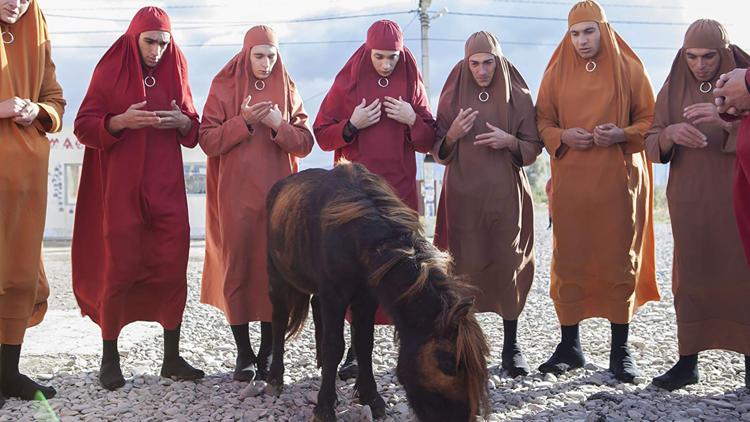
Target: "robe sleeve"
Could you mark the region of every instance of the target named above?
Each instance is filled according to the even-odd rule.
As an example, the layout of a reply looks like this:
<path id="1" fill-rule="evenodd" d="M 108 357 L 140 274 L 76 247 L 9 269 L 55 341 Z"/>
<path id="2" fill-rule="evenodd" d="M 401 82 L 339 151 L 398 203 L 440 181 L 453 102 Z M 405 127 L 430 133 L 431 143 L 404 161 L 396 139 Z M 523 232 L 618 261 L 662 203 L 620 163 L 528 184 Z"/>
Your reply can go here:
<path id="1" fill-rule="evenodd" d="M 190 131 L 183 137 L 178 131 L 178 139 L 181 145 L 188 148 L 194 148 L 198 144 L 199 138 L 199 133 L 200 121 L 197 116 L 189 116 L 192 123 Z"/>
<path id="2" fill-rule="evenodd" d="M 542 81 L 537 99 L 536 110 L 538 131 L 548 152 L 553 159 L 561 159 L 567 151 L 568 146 L 563 144 L 561 138 L 564 129 L 559 126 L 559 117 L 555 100 L 555 96 L 552 78 L 545 74 Z"/>
<path id="3" fill-rule="evenodd" d="M 726 139 L 723 144 L 721 150 L 722 152 L 730 154 L 736 154 L 737 142 L 737 138 L 739 134 L 739 129 L 741 125 L 737 122 L 732 124 L 732 129 L 728 133 Z"/>
<path id="4" fill-rule="evenodd" d="M 62 118 L 66 102 L 63 98 L 63 92 L 61 87 L 56 78 L 56 67 L 51 57 L 51 51 L 50 42 L 45 43 L 45 54 L 46 58 L 45 69 L 42 84 L 37 103 L 40 108 L 44 110 L 49 117 L 49 121 L 44 121 L 36 120 L 35 124 L 41 131 L 52 133 L 59 132 L 62 128 Z"/>
<path id="5" fill-rule="evenodd" d="M 456 141 L 450 148 L 446 148 L 446 154 L 440 154 L 441 149 L 446 141 L 446 137 L 444 136 L 437 140 L 434 145 L 431 154 L 437 163 L 444 165 L 449 165 L 455 157 L 459 141 Z"/>
<path id="6" fill-rule="evenodd" d="M 340 94 L 334 85 L 328 93 L 321 104 L 313 126 L 315 138 L 320 148 L 324 151 L 332 151 L 343 148 L 356 139 L 356 134 L 349 143 L 343 136 L 344 129 L 350 117 L 339 119 L 332 115 L 332 111 L 336 110 L 338 103 L 340 99 L 336 97 Z"/>
<path id="7" fill-rule="evenodd" d="M 185 136 L 181 136 L 181 132 L 177 131 L 177 138 L 181 145 L 188 148 L 193 148 L 198 144 L 200 121 L 194 105 L 190 86 L 186 82 L 181 107 L 182 112 L 190 118 L 192 123 L 190 130 Z M 185 70 L 185 75 L 187 79 L 187 70 Z"/>
<path id="8" fill-rule="evenodd" d="M 307 156 L 312 150 L 314 140 L 311 132 L 307 125 L 308 116 L 305 110 L 301 99 L 296 89 L 295 83 L 290 83 L 290 94 L 291 99 L 290 110 L 290 122 L 283 121 L 278 131 L 272 136 L 272 140 L 284 151 L 299 158 Z"/>
<path id="9" fill-rule="evenodd" d="M 232 112 L 232 117 L 227 117 L 228 114 L 224 108 L 215 91 L 215 86 L 213 83 L 204 107 L 198 138 L 198 142 L 202 150 L 210 157 L 216 157 L 227 153 L 240 143 L 250 140 L 252 132 L 241 115 L 235 115 Z"/>
<path id="10" fill-rule="evenodd" d="M 631 91 L 630 125 L 624 128 L 626 142 L 619 144 L 625 154 L 637 153 L 643 151 L 645 147 L 645 137 L 646 133 L 652 125 L 655 112 L 653 90 L 648 77 L 641 65 L 633 64 L 630 71 Z"/>
<path id="11" fill-rule="evenodd" d="M 417 152 L 424 153 L 430 152 L 435 142 L 435 121 L 430 110 L 425 88 L 422 82 L 418 81 L 414 99 L 411 104 L 416 114 L 416 118 L 414 123 L 407 131 L 407 136 L 409 141 Z"/>
<path id="12" fill-rule="evenodd" d="M 123 130 L 116 136 L 110 133 L 106 128 L 109 121 L 115 114 L 106 112 L 107 107 L 106 96 L 102 89 L 98 89 L 97 86 L 101 86 L 94 77 L 84 98 L 80 107 L 74 123 L 74 133 L 80 142 L 87 147 L 98 150 L 107 150 L 120 140 L 123 139 L 123 135 L 128 129 Z"/>
<path id="13" fill-rule="evenodd" d="M 513 115 L 520 117 L 516 125 L 513 135 L 518 139 L 519 143 L 518 153 L 511 153 L 513 162 L 517 167 L 521 167 L 531 165 L 542 151 L 544 146 L 540 139 L 536 119 L 535 111 L 531 96 L 527 89 L 514 89 L 512 95 L 514 106 L 514 110 Z"/>
<path id="14" fill-rule="evenodd" d="M 665 84 L 662 88 L 658 95 L 655 108 L 656 112 L 653 123 L 646 135 L 645 146 L 645 150 L 648 160 L 654 163 L 664 164 L 670 162 L 674 156 L 676 149 L 674 144 L 668 151 L 664 151 L 662 147 L 666 142 L 665 136 L 665 129 L 669 126 L 668 117 L 668 100 L 667 96 L 668 88 L 668 84 Z"/>

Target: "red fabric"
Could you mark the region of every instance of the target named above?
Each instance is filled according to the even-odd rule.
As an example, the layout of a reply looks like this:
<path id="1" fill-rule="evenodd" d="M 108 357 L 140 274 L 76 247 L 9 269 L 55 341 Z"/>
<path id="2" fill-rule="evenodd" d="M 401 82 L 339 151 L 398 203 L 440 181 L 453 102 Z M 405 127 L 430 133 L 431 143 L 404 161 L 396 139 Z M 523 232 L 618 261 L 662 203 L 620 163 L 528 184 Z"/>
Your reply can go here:
<path id="1" fill-rule="evenodd" d="M 153 69 L 144 69 L 138 47 L 138 37 L 143 32 L 155 30 L 171 32 L 169 18 L 163 10 L 147 6 L 136 14 L 127 31 L 108 50 L 95 68 L 89 88 L 76 117 L 74 131 L 79 140 L 86 146 L 77 201 L 72 248 L 73 288 L 82 313 L 100 325 L 104 340 L 115 340 L 123 326 L 134 321 L 157 321 L 170 330 L 180 325 L 186 299 L 186 275 L 189 245 L 189 225 L 180 145 L 193 148 L 196 144 L 199 124 L 188 82 L 187 61 L 172 38 L 159 64 Z M 173 99 L 192 120 L 192 130 L 183 138 L 176 129 L 126 129 L 114 136 L 105 129 L 108 119 L 125 111 L 129 106 L 147 100 L 146 110 L 170 110 Z M 144 77 L 149 74 L 156 78 L 156 85 L 150 88 L 144 87 Z"/>
<path id="2" fill-rule="evenodd" d="M 413 55 L 403 44 L 403 34 L 397 23 L 387 20 L 376 21 L 369 29 L 366 42 L 353 54 L 336 77 L 333 85 L 321 105 L 313 127 L 318 144 L 325 151 L 335 150 L 334 163 L 342 158 L 365 165 L 371 171 L 386 179 L 403 201 L 414 210 L 418 210 L 415 151 L 426 153 L 430 151 L 435 140 L 435 123 L 420 73 Z M 364 98 L 369 105 L 376 97 L 382 101 L 385 96 L 403 99 L 411 104 L 417 116 L 414 125 L 410 128 L 387 117 L 384 108 L 379 123 L 360 131 L 350 143 L 344 140 L 343 131 L 354 109 Z M 389 82 L 387 88 L 381 88 L 377 83 L 381 77 L 372 65 L 371 53 L 371 49 L 396 50 L 401 52 L 399 60 L 394 70 L 388 78 Z M 380 306 L 375 317 L 375 324 L 390 324 L 389 318 Z"/>
<path id="3" fill-rule="evenodd" d="M 418 206 L 415 151 L 426 153 L 431 149 L 435 139 L 435 125 L 420 73 L 413 55 L 403 44 L 403 33 L 395 22 L 383 20 L 374 23 L 368 31 L 368 39 L 351 57 L 336 77 L 333 85 L 321 105 L 313 128 L 319 146 L 325 151 L 335 150 L 334 158 L 335 162 L 342 158 L 365 165 L 371 171 L 385 178 L 404 202 L 415 210 Z M 380 122 L 359 132 L 350 144 L 343 139 L 343 130 L 354 109 L 364 98 L 369 105 L 376 97 L 382 100 L 385 96 L 400 97 L 411 104 L 417 116 L 414 124 L 411 128 L 387 117 L 383 108 Z M 373 66 L 370 57 L 372 48 L 401 51 L 401 56 L 392 74 L 388 78 L 389 84 L 386 89 L 378 86 L 379 75 Z"/>
<path id="4" fill-rule="evenodd" d="M 750 263 L 750 117 L 747 117 L 742 121 L 737 138 L 736 161 L 736 171 L 733 196 L 734 202 L 735 214 L 741 238 L 744 245 L 745 254 L 749 265 Z M 750 82 L 750 71 L 748 77 Z"/>

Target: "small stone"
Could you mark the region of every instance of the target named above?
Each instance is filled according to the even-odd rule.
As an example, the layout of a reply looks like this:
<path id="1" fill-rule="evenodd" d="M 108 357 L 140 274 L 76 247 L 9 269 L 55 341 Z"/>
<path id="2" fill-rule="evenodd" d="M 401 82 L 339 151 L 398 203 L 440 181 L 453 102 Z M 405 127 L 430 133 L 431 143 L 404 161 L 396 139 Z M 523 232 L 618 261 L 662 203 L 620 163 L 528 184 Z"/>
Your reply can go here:
<path id="1" fill-rule="evenodd" d="M 305 397 L 309 403 L 316 404 L 317 404 L 317 392 L 311 391 L 309 391 L 305 393 Z"/>
<path id="2" fill-rule="evenodd" d="M 266 383 L 262 381 L 251 381 L 240 393 L 240 398 L 245 399 L 251 397 L 256 397 L 260 395 L 265 391 L 266 387 Z"/>
<path id="3" fill-rule="evenodd" d="M 604 416 L 596 412 L 592 412 L 587 415 L 587 416 L 584 421 L 585 422 L 607 422 L 607 418 Z"/>
<path id="4" fill-rule="evenodd" d="M 643 418 L 643 414 L 635 410 L 630 409 L 627 413 L 630 419 L 638 421 L 642 419 Z"/>
<path id="5" fill-rule="evenodd" d="M 578 401 L 582 401 L 586 400 L 586 395 L 583 393 L 576 391 L 571 391 L 566 394 L 566 396 L 571 398 L 572 399 Z"/>
<path id="6" fill-rule="evenodd" d="M 405 414 L 409 413 L 409 408 L 407 404 L 402 402 L 394 406 L 394 411 L 401 414 Z"/>
<path id="7" fill-rule="evenodd" d="M 360 414 L 359 421 L 367 422 L 371 422 L 373 421 L 373 417 L 371 409 L 369 405 L 366 405 L 361 408 Z"/>
<path id="8" fill-rule="evenodd" d="M 703 414 L 703 410 L 699 408 L 694 408 L 696 407 L 692 408 L 688 408 L 686 412 L 688 415 L 689 416 L 693 417 L 697 417 Z"/>
<path id="9" fill-rule="evenodd" d="M 703 399 L 702 401 L 707 404 L 721 408 L 730 410 L 734 410 L 735 406 L 732 404 L 724 401 L 709 399 Z"/>
<path id="10" fill-rule="evenodd" d="M 746 413 L 743 413 L 741 417 L 743 421 L 750 421 L 750 412 Z"/>

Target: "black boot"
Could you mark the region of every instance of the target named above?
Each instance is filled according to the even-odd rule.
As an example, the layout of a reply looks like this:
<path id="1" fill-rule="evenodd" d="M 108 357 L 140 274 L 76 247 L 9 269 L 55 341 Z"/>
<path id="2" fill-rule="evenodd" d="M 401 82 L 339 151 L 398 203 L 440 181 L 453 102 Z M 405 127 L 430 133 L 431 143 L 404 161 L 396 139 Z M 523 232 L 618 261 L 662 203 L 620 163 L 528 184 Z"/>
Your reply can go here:
<path id="1" fill-rule="evenodd" d="M 46 399 L 52 399 L 56 394 L 56 390 L 52 387 L 40 385 L 19 372 L 18 366 L 20 358 L 21 349 L 21 345 L 12 345 L 2 344 L 0 347 L 0 389 L 5 397 L 15 397 L 24 400 L 33 400 L 38 399 L 37 394 L 41 393 Z"/>
<path id="2" fill-rule="evenodd" d="M 350 379 L 356 378 L 358 375 L 358 365 L 354 349 L 353 343 L 347 351 L 346 359 L 339 369 L 338 374 L 339 378 L 343 381 Z"/>
<path id="3" fill-rule="evenodd" d="M 121 387 L 126 383 L 122 373 L 120 365 L 120 358 L 117 343 L 117 339 L 114 340 L 103 340 L 103 350 L 99 378 L 101 386 L 108 390 L 115 390 Z"/>
<path id="4" fill-rule="evenodd" d="M 583 367 L 585 363 L 585 359 L 581 347 L 579 335 L 579 324 L 568 326 L 561 326 L 562 338 L 549 360 L 539 366 L 539 371 L 543 373 L 552 373 L 558 375 L 562 374 L 568 371 Z"/>
<path id="5" fill-rule="evenodd" d="M 230 325 L 235 342 L 237 350 L 236 364 L 233 376 L 234 381 L 249 382 L 254 380 L 257 375 L 257 359 L 252 349 L 249 337 L 249 324 L 245 323 L 246 324 Z"/>
<path id="6" fill-rule="evenodd" d="M 161 376 L 167 378 L 172 378 L 178 380 L 196 380 L 204 377 L 205 375 L 203 371 L 195 368 L 188 364 L 179 354 L 180 326 L 173 330 L 164 329 L 164 357 L 161 372 Z"/>
<path id="7" fill-rule="evenodd" d="M 652 384 L 660 388 L 670 391 L 682 388 L 688 385 L 697 383 L 699 379 L 698 360 L 698 353 L 692 355 L 680 356 L 679 360 L 665 373 L 653 379 Z"/>
<path id="8" fill-rule="evenodd" d="M 272 346 L 272 326 L 271 322 L 260 322 L 261 340 L 257 360 L 257 374 L 256 379 L 265 381 L 267 378 L 270 366 Z"/>
<path id="9" fill-rule="evenodd" d="M 529 366 L 525 359 L 517 342 L 517 320 L 507 320 L 503 319 L 504 333 L 504 341 L 502 353 L 502 368 L 507 371 L 508 375 L 514 378 L 517 376 L 525 376 L 529 374 L 530 370 Z"/>
<path id="10" fill-rule="evenodd" d="M 641 372 L 639 370 L 627 344 L 629 328 L 629 324 L 619 324 L 611 323 L 612 336 L 609 367 L 609 371 L 613 373 L 614 377 L 621 382 L 633 383 L 635 378 L 641 376 Z"/>
<path id="11" fill-rule="evenodd" d="M 745 356 L 745 387 L 750 390 L 750 356 L 746 355 Z"/>

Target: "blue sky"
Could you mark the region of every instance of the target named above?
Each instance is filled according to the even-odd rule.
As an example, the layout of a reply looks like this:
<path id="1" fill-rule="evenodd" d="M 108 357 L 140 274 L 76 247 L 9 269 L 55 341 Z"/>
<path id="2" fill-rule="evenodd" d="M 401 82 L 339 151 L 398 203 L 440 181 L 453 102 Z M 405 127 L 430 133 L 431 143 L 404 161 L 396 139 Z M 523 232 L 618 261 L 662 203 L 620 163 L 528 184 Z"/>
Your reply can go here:
<path id="1" fill-rule="evenodd" d="M 405 29 L 407 45 L 419 60 L 420 54 L 420 24 L 415 12 L 417 1 L 347 1 L 337 0 L 315 1 L 292 0 L 266 1 L 119 1 L 103 0 L 97 1 L 39 0 L 47 17 L 53 43 L 53 55 L 68 104 L 65 119 L 64 137 L 72 134 L 72 123 L 94 67 L 105 50 L 126 28 L 133 14 L 142 6 L 153 5 L 165 8 L 172 18 L 175 40 L 183 49 L 189 61 L 191 84 L 197 107 L 201 111 L 213 76 L 240 49 L 244 32 L 255 24 L 267 23 L 276 30 L 282 43 L 281 52 L 288 70 L 297 83 L 312 121 L 322 100 L 336 73 L 362 41 L 370 22 L 387 17 L 397 22 Z M 451 68 L 462 55 L 464 39 L 477 30 L 489 30 L 499 37 L 505 54 L 519 68 L 535 95 L 548 59 L 566 31 L 565 19 L 573 1 L 555 0 L 481 0 L 447 1 L 434 0 L 430 9 L 436 11 L 446 7 L 449 12 L 431 22 L 430 35 L 430 90 L 433 112 L 444 81 Z M 750 26 L 741 20 L 750 17 L 750 4 L 745 0 L 723 0 L 718 2 L 654 0 L 602 0 L 605 9 L 616 30 L 634 47 L 645 63 L 657 92 L 663 82 L 689 22 L 701 17 L 713 17 L 726 25 L 733 42 L 750 50 Z M 331 165 L 332 155 L 316 149 L 302 163 L 303 168 Z M 293 23 L 289 20 L 373 14 L 379 15 L 346 19 L 334 19 Z M 201 151 L 192 151 L 186 155 L 196 158 Z M 497 15 L 482 17 L 465 14 Z"/>

